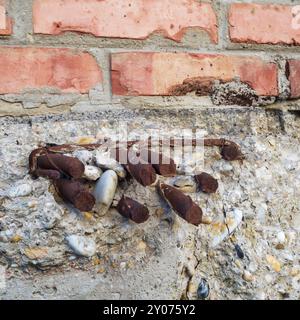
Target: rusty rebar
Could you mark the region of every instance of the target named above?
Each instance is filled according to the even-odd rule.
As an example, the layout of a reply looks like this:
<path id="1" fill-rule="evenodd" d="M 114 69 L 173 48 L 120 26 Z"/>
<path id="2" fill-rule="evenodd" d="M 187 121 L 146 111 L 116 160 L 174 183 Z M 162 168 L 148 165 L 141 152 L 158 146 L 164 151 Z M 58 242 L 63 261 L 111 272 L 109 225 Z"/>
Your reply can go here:
<path id="1" fill-rule="evenodd" d="M 141 152 L 140 157 L 145 161 L 149 162 L 152 166 L 158 175 L 160 175 L 166 177 L 172 177 L 176 175 L 176 165 L 174 160 L 165 156 L 163 153 L 157 153 L 151 150 L 147 149 L 142 149 Z"/>
<path id="2" fill-rule="evenodd" d="M 84 187 L 80 182 L 64 179 L 60 179 L 53 182 L 55 186 L 57 191 L 64 201 L 68 202 L 74 205 L 74 207 L 83 212 L 87 212 L 92 210 L 95 204 L 95 199 L 93 195 L 87 190 Z"/>
<path id="3" fill-rule="evenodd" d="M 40 156 L 37 159 L 37 166 L 39 169 L 56 170 L 70 177 L 76 178 L 80 178 L 83 174 L 85 169 L 83 163 L 79 160 L 77 158 L 65 156 L 60 154 L 48 154 Z"/>
<path id="4" fill-rule="evenodd" d="M 42 177 L 47 178 L 51 180 L 58 180 L 62 178 L 62 174 L 58 171 L 57 170 L 45 169 L 36 169 L 35 171 L 35 175 L 39 177 Z"/>
<path id="5" fill-rule="evenodd" d="M 157 176 L 155 171 L 151 164 L 147 163 L 140 163 L 134 164 L 129 161 L 129 162 L 125 167 L 126 169 L 133 178 L 138 182 L 145 187 L 148 186 L 153 185 L 157 180 Z"/>
<path id="6" fill-rule="evenodd" d="M 233 161 L 230 159 L 237 160 L 245 159 L 239 147 L 235 142 L 222 138 L 206 138 L 204 139 L 191 139 L 190 142 L 192 147 L 195 147 L 199 145 L 203 145 L 209 147 L 220 147 L 223 158 L 226 160 Z M 80 149 L 86 149 L 91 151 L 96 149 L 106 144 L 110 144 L 110 139 L 106 138 L 103 143 L 87 144 L 75 144 L 53 145 L 47 145 L 34 150 L 31 154 L 29 160 L 30 164 L 30 168 L 31 174 L 34 170 L 34 163 L 36 159 L 40 154 L 51 153 L 60 154 L 64 153 L 73 152 Z M 112 149 L 128 149 L 134 145 L 139 144 L 147 145 L 148 147 L 152 147 L 153 145 L 160 146 L 170 146 L 170 148 L 174 148 L 177 146 L 182 145 L 183 139 L 174 139 L 166 140 L 160 139 L 152 144 L 152 139 L 150 138 L 145 141 L 137 140 L 124 142 L 120 141 L 111 142 L 115 145 Z M 231 156 L 234 151 L 235 156 Z M 225 147 L 229 146 L 229 148 Z"/>
<path id="7" fill-rule="evenodd" d="M 175 212 L 182 218 L 188 222 L 192 224 L 198 226 L 202 221 L 202 217 L 203 213 L 201 208 L 195 203 L 193 201 L 190 196 L 185 195 L 184 193 L 179 190 L 166 184 L 162 184 L 158 187 L 160 192 Z"/>
<path id="8" fill-rule="evenodd" d="M 232 143 L 228 145 L 224 145 L 221 150 L 221 154 L 224 159 L 228 161 L 241 160 L 243 160 L 245 157 L 242 153 L 239 146 L 237 144 L 233 143 Z"/>
<path id="9" fill-rule="evenodd" d="M 218 181 L 208 173 L 203 172 L 200 174 L 195 176 L 195 179 L 201 191 L 205 192 L 206 193 L 214 193 L 217 191 L 218 187 Z"/>
<path id="10" fill-rule="evenodd" d="M 138 224 L 146 222 L 149 218 L 149 212 L 148 208 L 136 201 L 128 197 L 123 196 L 119 202 L 116 208 L 119 213 L 123 216 L 133 221 Z"/>

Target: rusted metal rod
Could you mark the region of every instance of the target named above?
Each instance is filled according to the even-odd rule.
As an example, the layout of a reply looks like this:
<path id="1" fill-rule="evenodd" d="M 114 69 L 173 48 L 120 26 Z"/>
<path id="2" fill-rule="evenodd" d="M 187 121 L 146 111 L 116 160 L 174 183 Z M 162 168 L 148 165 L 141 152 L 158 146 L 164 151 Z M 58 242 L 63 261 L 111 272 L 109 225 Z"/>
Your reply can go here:
<path id="1" fill-rule="evenodd" d="M 69 176 L 69 177 L 78 178 L 82 177 L 83 174 L 85 169 L 84 165 L 81 161 L 76 158 L 66 156 L 59 154 L 48 154 L 40 156 L 37 159 L 37 167 L 40 169 L 52 170 L 56 170 Z"/>
<path id="2" fill-rule="evenodd" d="M 153 185 L 157 180 L 157 176 L 155 171 L 151 164 L 147 163 L 142 163 L 132 164 L 129 160 L 129 162 L 125 167 L 126 169 L 133 178 L 138 182 L 145 187 L 148 186 Z"/>
<path id="3" fill-rule="evenodd" d="M 157 153 L 152 151 L 148 149 L 145 149 L 141 151 L 140 157 L 145 161 L 149 162 L 155 170 L 157 174 L 158 174 L 165 177 L 172 177 L 176 175 L 176 165 L 173 159 L 167 157 L 161 153 Z"/>
<path id="4" fill-rule="evenodd" d="M 58 153 L 63 153 L 72 152 L 76 150 L 81 149 L 94 150 L 106 144 L 109 146 L 109 143 L 113 143 L 115 148 L 129 148 L 137 144 L 141 144 L 149 146 L 169 146 L 173 148 L 180 145 L 184 142 L 184 138 L 174 139 L 160 139 L 157 141 L 151 142 L 154 140 L 150 138 L 144 141 L 138 140 L 130 141 L 126 142 L 118 141 L 112 141 L 109 139 L 104 139 L 104 142 L 100 143 L 90 144 L 75 144 L 53 145 L 47 145 L 35 150 L 45 149 L 49 152 Z M 239 149 L 239 147 L 236 143 L 226 139 L 220 138 L 207 138 L 203 139 L 189 139 L 190 144 L 194 147 L 203 145 L 209 147 L 221 147 L 233 145 Z"/>
<path id="5" fill-rule="evenodd" d="M 174 211 L 182 218 L 188 222 L 194 225 L 199 225 L 202 221 L 202 217 L 203 213 L 200 207 L 192 201 L 191 197 L 186 195 L 182 192 L 175 188 L 165 184 L 161 184 L 159 187 L 159 191 Z"/>
<path id="6" fill-rule="evenodd" d="M 41 177 L 47 178 L 51 180 L 58 180 L 62 178 L 62 174 L 58 171 L 57 170 L 45 169 L 36 169 L 35 172 L 36 176 Z"/>
<path id="7" fill-rule="evenodd" d="M 136 201 L 130 198 L 123 195 L 116 208 L 119 213 L 123 216 L 133 221 L 138 224 L 146 222 L 149 218 L 149 212 L 148 208 Z"/>
<path id="8" fill-rule="evenodd" d="M 72 204 L 79 210 L 83 212 L 87 212 L 92 210 L 95 204 L 95 199 L 93 195 L 88 191 L 84 187 L 80 182 L 64 179 L 60 179 L 53 182 L 59 194 L 63 200 Z"/>
<path id="9" fill-rule="evenodd" d="M 195 179 L 201 191 L 205 192 L 206 193 L 214 193 L 217 191 L 218 187 L 218 181 L 208 173 L 203 172 L 200 174 L 195 176 Z"/>

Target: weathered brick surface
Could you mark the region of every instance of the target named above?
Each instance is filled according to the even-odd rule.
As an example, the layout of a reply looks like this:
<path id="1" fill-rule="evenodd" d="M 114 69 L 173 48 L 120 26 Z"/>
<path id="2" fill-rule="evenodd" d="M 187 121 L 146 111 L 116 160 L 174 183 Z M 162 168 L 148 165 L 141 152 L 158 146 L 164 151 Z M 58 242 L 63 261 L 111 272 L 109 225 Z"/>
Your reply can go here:
<path id="1" fill-rule="evenodd" d="M 291 89 L 291 97 L 294 98 L 300 98 L 300 60 L 290 60 L 289 62 L 288 60 L 289 70 L 289 77 Z"/>
<path id="2" fill-rule="evenodd" d="M 59 89 L 63 92 L 76 92 L 85 93 L 102 81 L 102 73 L 94 58 L 90 54 L 83 52 L 78 52 L 68 49 L 29 48 L 0 47 L 0 94 L 11 93 L 19 93 L 26 89 L 32 89 L 49 87 Z"/>
<path id="3" fill-rule="evenodd" d="M 59 34 L 65 31 L 73 31 L 86 33 L 90 33 L 96 36 L 119 38 L 146 39 L 152 32 L 162 32 L 165 37 L 178 41 L 181 40 L 187 28 L 198 28 L 206 31 L 210 36 L 213 42 L 217 42 L 217 22 L 215 13 L 210 3 L 201 3 L 197 0 L 166 0 L 162 1 L 144 0 L 135 1 L 129 0 L 47 0 L 34 0 L 33 17 L 34 32 L 44 34 Z"/>
<path id="4" fill-rule="evenodd" d="M 229 81 L 233 80 L 238 76 L 242 82 L 248 83 L 255 90 L 258 95 L 278 95 L 277 82 L 277 68 L 275 64 L 265 62 L 258 58 L 219 55 L 176 53 L 129 53 L 112 54 L 112 81 L 113 93 L 117 95 L 171 95 L 175 92 L 180 91 L 180 86 L 189 80 L 199 82 L 204 82 L 208 80 L 216 80 Z"/>
<path id="5" fill-rule="evenodd" d="M 0 35 L 10 35 L 12 31 L 12 23 L 11 19 L 6 16 L 6 6 L 5 8 L 6 3 L 5 0 L 0 0 Z"/>
<path id="6" fill-rule="evenodd" d="M 231 5 L 229 14 L 230 36 L 231 41 L 245 43 L 272 44 L 279 44 L 300 45 L 300 6 L 277 5 L 267 4 L 238 3 Z"/>
<path id="7" fill-rule="evenodd" d="M 252 105 L 273 103 L 277 96 L 288 100 L 290 89 L 292 98 L 300 97 L 299 90 L 299 57 L 297 50 L 300 44 L 300 3 L 284 1 L 280 5 L 278 1 L 233 1 L 218 5 L 214 1 L 184 0 L 35 0 L 30 1 L 8 0 L 0 0 L 0 94 L 17 93 L 17 99 L 13 94 L 12 101 L 21 101 L 25 109 L 43 105 L 53 106 L 53 104 L 70 108 L 75 104 L 89 99 L 93 106 L 105 103 L 113 107 L 116 103 L 112 96 L 181 96 L 194 92 L 199 96 L 211 95 L 213 104 L 229 105 L 247 103 Z M 86 93 L 96 86 L 88 96 L 56 94 L 55 99 L 48 99 L 46 87 L 58 88 L 61 93 L 77 92 Z M 185 106 L 186 99 L 176 99 L 168 99 L 168 101 Z M 257 99 L 255 93 L 260 96 L 271 96 L 271 99 Z M 34 90 L 28 95 L 20 95 L 24 90 Z M 239 48 L 239 53 L 234 54 L 230 48 Z M 105 81 L 103 89 L 95 84 Z M 161 36 L 174 40 L 165 42 Z M 289 66 L 289 73 L 285 73 L 285 65 Z M 220 86 L 214 86 L 216 80 L 220 80 Z M 199 30 L 204 38 L 195 35 Z M 160 37 L 150 37 L 155 33 L 159 33 Z M 150 99 L 154 104 L 161 99 Z M 123 104 L 123 98 L 119 97 L 118 101 Z M 185 37 L 186 31 L 192 31 Z M 239 98 L 232 99 L 232 94 Z M 275 53 L 275 48 L 281 50 Z"/>

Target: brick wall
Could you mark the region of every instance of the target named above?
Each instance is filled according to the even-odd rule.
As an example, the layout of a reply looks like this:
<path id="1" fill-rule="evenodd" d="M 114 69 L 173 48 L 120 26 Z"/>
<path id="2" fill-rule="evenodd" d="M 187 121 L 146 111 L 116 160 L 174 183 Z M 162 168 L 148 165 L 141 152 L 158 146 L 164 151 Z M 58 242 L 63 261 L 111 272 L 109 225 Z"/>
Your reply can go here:
<path id="1" fill-rule="evenodd" d="M 124 104 L 131 97 L 140 96 L 137 103 L 157 103 L 153 96 L 168 96 L 167 102 L 185 105 L 191 98 L 196 103 L 201 95 L 213 97 L 212 103 L 218 105 L 258 105 L 300 97 L 300 5 L 293 1 L 249 1 L 147 0 L 0 0 L 0 114 L 40 112 L 49 112 L 73 109 L 83 111 L 105 105 L 112 107 L 118 103 Z"/>

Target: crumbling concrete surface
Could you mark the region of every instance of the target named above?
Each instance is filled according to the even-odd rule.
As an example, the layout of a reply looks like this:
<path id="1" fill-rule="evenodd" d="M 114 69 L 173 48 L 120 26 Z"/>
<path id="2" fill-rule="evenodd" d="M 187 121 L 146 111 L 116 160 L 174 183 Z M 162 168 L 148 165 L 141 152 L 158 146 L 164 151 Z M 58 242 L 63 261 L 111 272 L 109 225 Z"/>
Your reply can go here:
<path id="1" fill-rule="evenodd" d="M 210 291 L 208 299 L 300 299 L 300 293 L 300 200 L 300 153 L 299 148 L 300 130 L 300 119 L 297 112 L 292 113 L 258 108 L 219 109 L 198 107 L 193 109 L 174 108 L 164 109 L 124 109 L 101 111 L 90 113 L 18 118 L 4 117 L 0 119 L 0 258 L 1 274 L 0 299 L 11 299 L 198 299 L 197 290 L 200 283 L 208 283 Z M 205 148 L 205 171 L 218 178 L 219 188 L 215 194 L 196 193 L 190 179 L 180 183 L 191 184 L 184 189 L 203 210 L 206 223 L 196 227 L 179 218 L 158 195 L 153 187 L 144 188 L 132 180 L 119 183 L 116 199 L 124 193 L 149 207 L 150 215 L 148 222 L 138 225 L 124 218 L 113 208 L 102 217 L 89 212 L 79 213 L 59 198 L 50 182 L 43 178 L 33 179 L 28 173 L 28 157 L 31 151 L 42 143 L 89 143 L 106 136 L 119 125 L 119 121 L 128 121 L 128 130 L 142 135 L 150 129 L 163 129 L 168 133 L 176 129 L 202 129 L 208 137 L 220 137 L 229 139 L 240 144 L 246 160 L 229 162 L 222 159 L 219 148 Z M 84 257 L 73 253 L 78 239 L 83 239 L 89 248 L 96 249 L 93 257 Z M 168 183 L 174 183 L 170 177 Z"/>

